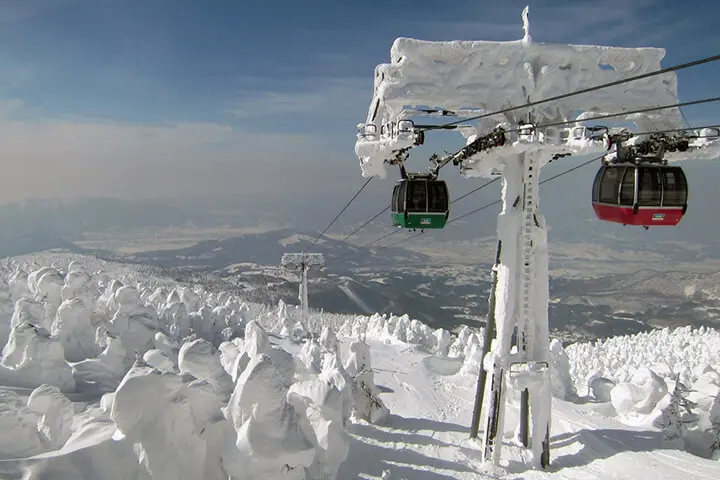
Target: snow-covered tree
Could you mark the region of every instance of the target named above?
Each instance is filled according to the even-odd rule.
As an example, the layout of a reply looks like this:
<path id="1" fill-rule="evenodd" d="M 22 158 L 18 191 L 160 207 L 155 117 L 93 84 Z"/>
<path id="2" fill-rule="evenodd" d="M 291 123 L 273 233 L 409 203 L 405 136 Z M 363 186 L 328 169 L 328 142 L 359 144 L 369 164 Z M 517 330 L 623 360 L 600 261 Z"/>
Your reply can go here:
<path id="1" fill-rule="evenodd" d="M 711 425 L 710 432 L 712 435 L 713 440 L 710 446 L 710 454 L 712 459 L 716 460 L 720 460 L 720 395 L 716 395 L 712 404 L 710 412 L 710 419 Z"/>
<path id="2" fill-rule="evenodd" d="M 664 435 L 663 440 L 670 446 L 677 448 L 684 448 L 684 440 L 689 426 L 697 421 L 697 417 L 691 410 L 696 406 L 695 403 L 688 400 L 687 395 L 690 391 L 683 382 L 678 379 L 673 390 L 668 406 L 663 409 L 656 425 L 662 429 Z"/>
<path id="3" fill-rule="evenodd" d="M 354 378 L 352 387 L 353 397 L 353 410 L 356 417 L 361 418 L 372 423 L 382 423 L 387 417 L 389 413 L 387 408 L 379 397 L 379 393 L 374 381 L 374 377 L 370 361 L 370 351 L 368 345 L 362 340 L 358 339 L 349 346 L 350 355 L 345 366 L 346 371 Z"/>

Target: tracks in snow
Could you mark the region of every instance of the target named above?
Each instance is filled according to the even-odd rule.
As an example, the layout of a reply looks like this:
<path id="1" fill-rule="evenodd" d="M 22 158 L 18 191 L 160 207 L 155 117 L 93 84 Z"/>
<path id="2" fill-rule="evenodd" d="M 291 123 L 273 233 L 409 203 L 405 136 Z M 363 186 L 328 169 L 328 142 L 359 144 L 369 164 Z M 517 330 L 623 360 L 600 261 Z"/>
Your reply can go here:
<path id="1" fill-rule="evenodd" d="M 502 458 L 503 468 L 494 468 L 480 461 L 480 444 L 467 438 L 474 397 L 474 379 L 427 370 L 427 354 L 409 349 L 405 346 L 369 340 L 376 383 L 382 387 L 381 397 L 392 413 L 387 426 L 361 424 L 351 426 L 352 442 L 350 456 L 342 468 L 338 478 L 380 478 L 384 470 L 390 470 L 391 479 L 459 479 L 628 480 L 632 479 L 671 480 L 686 478 L 705 480 L 720 478 L 720 464 L 679 451 L 662 449 L 660 432 L 627 426 L 594 411 L 591 405 L 577 405 L 554 399 L 552 412 L 551 467 L 546 471 L 530 469 L 523 461 L 529 451 L 514 445 L 512 430 L 504 432 Z M 508 428 L 515 429 L 518 407 L 511 401 L 506 410 Z"/>

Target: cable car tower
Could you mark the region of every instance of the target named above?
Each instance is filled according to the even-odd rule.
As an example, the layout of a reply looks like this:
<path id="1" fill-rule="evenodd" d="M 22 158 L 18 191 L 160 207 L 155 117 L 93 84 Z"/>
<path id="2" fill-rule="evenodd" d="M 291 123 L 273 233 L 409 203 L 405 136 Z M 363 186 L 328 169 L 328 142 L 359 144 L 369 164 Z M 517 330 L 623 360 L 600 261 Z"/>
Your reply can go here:
<path id="1" fill-rule="evenodd" d="M 308 328 L 308 271 L 313 267 L 317 267 L 324 268 L 325 262 L 323 254 L 317 253 L 285 253 L 281 259 L 281 266 L 288 270 L 298 272 L 300 276 L 300 280 L 298 297 L 301 304 L 301 322 L 304 328 Z"/>
<path id="2" fill-rule="evenodd" d="M 533 464 L 546 468 L 550 462 L 551 390 L 550 386 L 548 305 L 549 291 L 547 227 L 539 206 L 539 171 L 549 161 L 571 155 L 600 153 L 611 165 L 626 145 L 670 141 L 645 134 L 612 131 L 585 124 L 595 116 L 633 122 L 640 132 L 685 131 L 679 108 L 650 112 L 660 105 L 677 105 L 677 80 L 673 71 L 656 75 L 666 51 L 658 48 L 630 48 L 534 43 L 530 36 L 527 6 L 522 12 L 524 39 L 507 42 L 469 41 L 437 42 L 398 37 L 391 46 L 391 61 L 375 68 L 373 96 L 365 123 L 359 124 L 355 149 L 364 177 L 385 177 L 388 166 L 404 165 L 412 148 L 423 143 L 426 132 L 451 130 L 462 134 L 466 145 L 454 154 L 430 157 L 430 174 L 451 163 L 467 178 L 502 176 L 502 208 L 497 220 L 497 257 L 492 272 L 493 283 L 486 331 L 484 365 L 478 381 L 478 395 L 471 428 L 471 437 L 483 431 L 482 460 L 499 464 L 508 387 L 520 393 L 520 420 L 516 432 L 521 444 L 532 451 Z M 446 118 L 449 114 L 460 120 L 440 125 L 417 125 L 409 117 Z M 400 223 L 402 193 L 397 187 L 393 195 L 393 223 Z M 624 155 L 636 167 L 643 163 L 638 155 Z M 673 213 L 684 199 L 681 192 L 674 197 Z M 681 158 L 688 158 L 692 152 L 685 148 Z"/>

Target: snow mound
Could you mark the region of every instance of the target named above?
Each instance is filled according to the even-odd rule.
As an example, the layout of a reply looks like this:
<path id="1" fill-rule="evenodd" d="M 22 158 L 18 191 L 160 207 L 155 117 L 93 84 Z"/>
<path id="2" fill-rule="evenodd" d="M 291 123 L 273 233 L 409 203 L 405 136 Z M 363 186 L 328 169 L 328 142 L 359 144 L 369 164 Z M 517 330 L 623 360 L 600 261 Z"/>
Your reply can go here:
<path id="1" fill-rule="evenodd" d="M 377 338 L 389 344 L 398 343 L 413 345 L 425 351 L 443 356 L 448 355 L 453 338 L 451 333 L 443 329 L 434 330 L 416 319 L 410 320 L 408 315 L 397 316 L 376 314 L 369 317 L 360 316 L 346 320 L 341 327 L 338 333 L 346 337 L 355 338 L 363 338 L 368 337 Z"/>
<path id="2" fill-rule="evenodd" d="M 619 416 L 628 416 L 640 414 L 650 414 L 660 401 L 668 392 L 667 386 L 663 379 L 654 372 L 648 368 L 644 367 L 637 370 L 630 382 L 623 382 L 612 388 L 610 395 L 613 406 Z"/>

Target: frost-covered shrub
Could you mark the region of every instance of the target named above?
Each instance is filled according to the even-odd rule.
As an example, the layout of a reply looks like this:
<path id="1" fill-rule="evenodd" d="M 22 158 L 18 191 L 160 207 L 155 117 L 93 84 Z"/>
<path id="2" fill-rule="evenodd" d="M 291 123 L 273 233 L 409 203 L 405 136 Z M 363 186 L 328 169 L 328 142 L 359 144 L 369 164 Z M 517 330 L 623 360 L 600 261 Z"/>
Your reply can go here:
<path id="1" fill-rule="evenodd" d="M 466 350 L 471 332 L 467 326 L 463 326 L 458 333 L 456 338 L 450 347 L 448 352 L 448 356 L 452 358 L 464 358 L 466 354 Z"/>
<path id="2" fill-rule="evenodd" d="M 24 328 L 19 328 L 21 325 L 42 327 L 44 320 L 44 306 L 39 302 L 29 298 L 22 298 L 16 302 L 14 311 L 10 321 L 10 330 L 7 341 L 2 350 L 2 359 L 0 359 L 0 365 L 11 368 L 13 368 L 20 364 L 23 358 L 28 339 L 32 332 L 28 329 Z"/>
<path id="3" fill-rule="evenodd" d="M 330 381 L 319 378 L 315 380 L 296 383 L 292 385 L 288 394 L 288 400 L 299 415 L 299 424 L 306 437 L 314 447 L 315 453 L 313 463 L 307 467 L 307 477 L 333 479 L 337 477 L 337 472 L 340 466 L 346 459 L 349 452 L 348 436 L 344 429 L 344 420 L 342 415 L 343 395 Z"/>
<path id="4" fill-rule="evenodd" d="M 478 375 L 483 364 L 482 345 L 476 334 L 471 334 L 467 339 L 467 343 L 463 349 L 462 357 L 464 358 L 462 366 L 460 370 L 460 374 L 466 376 L 472 376 L 474 377 Z M 459 352 L 459 347 L 455 350 Z"/>
<path id="5" fill-rule="evenodd" d="M 681 381 L 677 381 L 668 404 L 661 412 L 661 416 L 655 421 L 655 425 L 663 430 L 663 439 L 666 444 L 673 448 L 683 449 L 685 446 L 685 441 L 690 425 L 697 421 L 697 417 L 692 410 L 696 405 L 687 399 L 687 395 L 690 391 Z"/>
<path id="6" fill-rule="evenodd" d="M 108 325 L 108 332 L 114 336 L 120 338 L 124 348 L 130 352 L 143 354 L 154 346 L 153 341 L 154 335 L 161 325 L 156 313 L 141 304 L 138 291 L 134 287 L 124 286 L 117 289 L 114 295 L 114 303 L 118 307 Z"/>
<path id="7" fill-rule="evenodd" d="M 300 358 L 306 371 L 310 373 L 316 374 L 320 372 L 322 359 L 322 352 L 320 344 L 315 339 L 310 339 L 304 343 L 300 353 Z"/>

